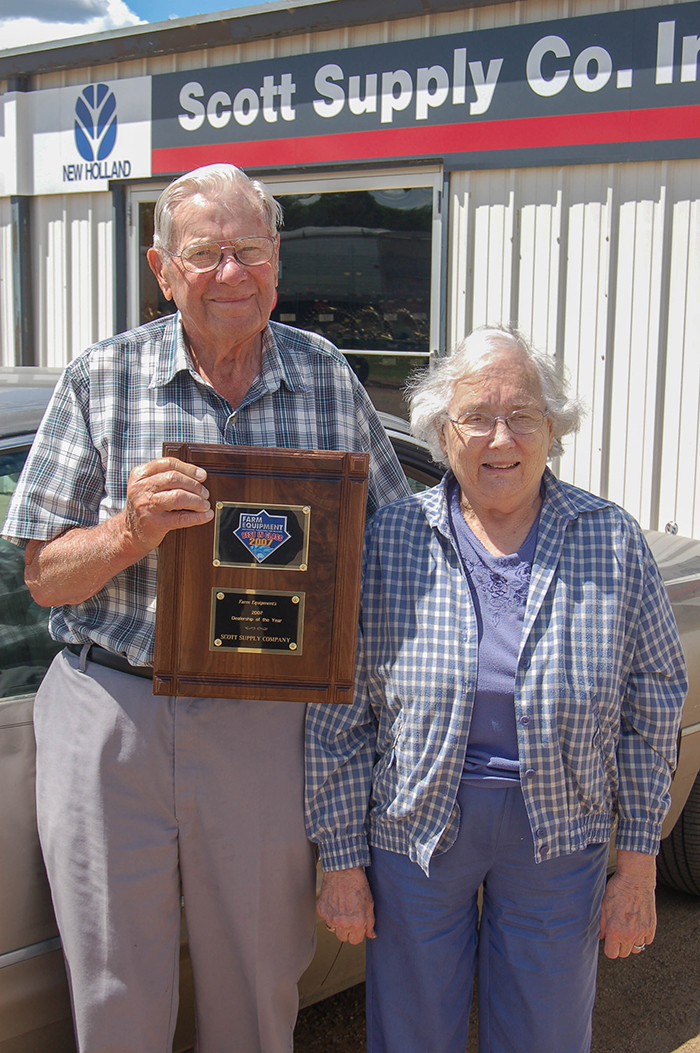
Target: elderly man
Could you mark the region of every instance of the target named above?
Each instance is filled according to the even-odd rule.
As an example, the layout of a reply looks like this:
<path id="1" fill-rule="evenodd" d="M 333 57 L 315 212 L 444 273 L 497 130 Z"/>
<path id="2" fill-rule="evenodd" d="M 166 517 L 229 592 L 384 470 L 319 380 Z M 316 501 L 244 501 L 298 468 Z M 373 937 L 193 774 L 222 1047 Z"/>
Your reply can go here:
<path id="1" fill-rule="evenodd" d="M 161 455 L 163 440 L 370 451 L 369 511 L 408 492 L 405 479 L 370 402 L 336 349 L 317 336 L 269 322 L 277 282 L 280 208 L 265 188 L 231 165 L 215 165 L 185 175 L 166 188 L 156 207 L 154 244 L 148 259 L 164 294 L 180 312 L 91 347 L 67 367 L 34 444 L 5 525 L 6 536 L 26 546 L 26 580 L 37 603 L 51 607 L 51 632 L 67 644 L 46 675 L 35 707 L 39 829 L 69 973 L 80 1052 L 150 1053 L 171 1048 L 176 1018 L 181 896 L 186 905 L 200 1053 L 289 1053 L 297 1007 L 296 983 L 314 952 L 314 858 L 303 824 L 303 705 L 153 696 L 149 680 L 153 649 L 158 545 L 168 531 L 205 523 L 212 518 L 204 470 Z"/>

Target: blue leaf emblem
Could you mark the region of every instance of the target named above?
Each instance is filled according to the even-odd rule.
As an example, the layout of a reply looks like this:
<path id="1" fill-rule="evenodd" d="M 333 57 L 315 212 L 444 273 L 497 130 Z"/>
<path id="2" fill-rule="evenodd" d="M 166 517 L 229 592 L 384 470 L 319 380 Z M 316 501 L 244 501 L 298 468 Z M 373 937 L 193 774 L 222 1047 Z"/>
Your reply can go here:
<path id="1" fill-rule="evenodd" d="M 75 141 L 79 154 L 88 162 L 104 160 L 112 151 L 115 145 L 117 134 L 116 98 L 106 84 L 88 85 L 77 100 L 75 110 Z"/>

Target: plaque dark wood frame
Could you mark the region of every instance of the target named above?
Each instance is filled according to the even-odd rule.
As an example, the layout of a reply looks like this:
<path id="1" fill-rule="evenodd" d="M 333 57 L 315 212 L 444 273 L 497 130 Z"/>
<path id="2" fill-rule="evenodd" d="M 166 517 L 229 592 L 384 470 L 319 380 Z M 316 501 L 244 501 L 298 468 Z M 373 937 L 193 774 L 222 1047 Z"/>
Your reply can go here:
<path id="1" fill-rule="evenodd" d="M 212 507 L 218 502 L 251 502 L 265 506 L 310 505 L 308 569 L 266 569 L 265 563 L 245 568 L 214 565 L 215 518 L 203 526 L 171 531 L 159 546 L 153 694 L 282 701 L 348 703 L 352 700 L 369 454 L 221 445 L 164 443 L 162 453 L 205 468 Z M 288 593 L 295 590 L 305 594 L 302 654 L 252 653 L 232 649 L 214 650 L 209 646 L 213 588 Z"/>

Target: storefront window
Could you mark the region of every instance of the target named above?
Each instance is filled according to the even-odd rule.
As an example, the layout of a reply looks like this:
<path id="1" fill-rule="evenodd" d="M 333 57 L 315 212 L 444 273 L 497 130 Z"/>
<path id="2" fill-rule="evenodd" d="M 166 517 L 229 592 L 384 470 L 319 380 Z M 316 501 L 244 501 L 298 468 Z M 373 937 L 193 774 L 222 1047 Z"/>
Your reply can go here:
<path id="1" fill-rule="evenodd" d="M 277 196 L 284 209 L 284 225 L 281 232 L 280 273 L 277 302 L 272 319 L 319 333 L 341 349 L 379 409 L 406 416 L 401 390 L 409 373 L 426 364 L 429 349 L 432 204 L 432 190 L 429 186 L 404 189 L 366 190 Z M 152 242 L 154 202 L 139 202 L 140 322 L 146 322 L 174 310 L 174 304 L 165 300 L 147 263 L 146 252 Z"/>
<path id="2" fill-rule="evenodd" d="M 278 196 L 286 217 L 281 233 L 281 258 L 278 300 L 273 319 L 322 334 L 347 354 L 347 358 L 379 409 L 405 415 L 401 390 L 408 374 L 425 363 L 429 348 L 432 188 L 426 187 L 332 193 Z"/>
<path id="3" fill-rule="evenodd" d="M 166 300 L 159 286 L 147 260 L 147 253 L 153 242 L 155 200 L 138 203 L 139 231 L 139 284 L 140 324 L 146 323 L 164 315 L 174 313 L 176 308 L 173 302 Z"/>

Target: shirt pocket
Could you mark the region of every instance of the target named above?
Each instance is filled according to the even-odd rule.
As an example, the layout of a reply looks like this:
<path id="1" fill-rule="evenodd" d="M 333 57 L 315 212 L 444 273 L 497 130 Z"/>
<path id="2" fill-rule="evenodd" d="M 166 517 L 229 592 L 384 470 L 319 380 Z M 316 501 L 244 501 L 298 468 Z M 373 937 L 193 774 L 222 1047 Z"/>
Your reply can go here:
<path id="1" fill-rule="evenodd" d="M 611 810 L 617 791 L 617 770 L 614 737 L 610 728 L 602 719 L 597 693 L 592 691 L 585 694 L 571 697 L 559 711 L 559 744 L 569 802 L 574 811 L 584 815 L 605 813 Z"/>
<path id="2" fill-rule="evenodd" d="M 403 710 L 399 710 L 393 721 L 385 731 L 381 729 L 378 741 L 378 755 L 373 770 L 373 784 L 376 785 L 384 779 L 388 772 L 395 768 L 396 762 L 397 743 L 400 738 L 404 720 Z"/>

